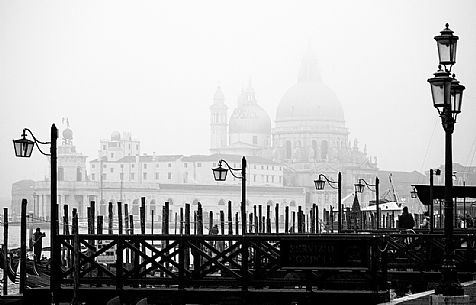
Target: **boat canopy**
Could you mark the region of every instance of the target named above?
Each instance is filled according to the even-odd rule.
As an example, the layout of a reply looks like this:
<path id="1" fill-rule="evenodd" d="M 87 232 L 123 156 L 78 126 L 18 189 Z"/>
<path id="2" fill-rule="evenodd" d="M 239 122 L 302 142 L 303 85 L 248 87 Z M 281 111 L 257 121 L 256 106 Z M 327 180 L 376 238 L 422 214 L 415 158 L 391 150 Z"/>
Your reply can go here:
<path id="1" fill-rule="evenodd" d="M 476 186 L 453 186 L 453 198 L 476 198 Z M 417 195 L 421 202 L 425 205 L 430 205 L 430 185 L 413 185 L 417 191 Z M 444 190 L 445 186 L 443 185 L 433 185 L 433 199 L 444 199 L 445 194 Z"/>

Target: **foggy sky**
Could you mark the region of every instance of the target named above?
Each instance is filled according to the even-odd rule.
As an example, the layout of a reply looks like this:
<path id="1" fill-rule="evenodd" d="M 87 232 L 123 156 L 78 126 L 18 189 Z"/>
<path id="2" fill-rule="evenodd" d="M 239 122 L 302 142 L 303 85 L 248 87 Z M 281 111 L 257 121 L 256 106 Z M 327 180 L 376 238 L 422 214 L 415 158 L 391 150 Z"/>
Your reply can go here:
<path id="1" fill-rule="evenodd" d="M 251 80 L 259 103 L 274 121 L 278 104 L 287 89 L 296 83 L 300 62 L 309 45 L 317 57 L 323 81 L 334 91 L 342 104 L 351 141 L 357 137 L 361 150 L 366 143 L 368 155 L 377 156 L 379 169 L 402 171 L 424 171 L 444 163 L 444 133 L 436 110 L 432 105 L 428 79 L 438 68 L 436 43 L 433 39 L 447 22 L 459 37 L 457 62 L 453 69 L 458 79 L 466 88 L 453 139 L 453 161 L 475 166 L 476 132 L 476 1 L 134 1 L 3 1 L 0 5 L 0 198 L 10 197 L 12 183 L 22 179 L 43 179 L 48 173 L 48 161 L 35 149 L 31 159 L 15 158 L 11 140 L 19 138 L 24 127 L 30 128 L 40 140 L 48 141 L 50 126 L 54 122 L 61 128 L 61 117 L 69 117 L 77 151 L 96 159 L 100 138 L 109 138 L 113 131 L 128 131 L 141 142 L 142 152 L 161 154 L 207 154 L 209 146 L 209 109 L 216 86 L 221 85 L 231 115 L 240 91 Z"/>

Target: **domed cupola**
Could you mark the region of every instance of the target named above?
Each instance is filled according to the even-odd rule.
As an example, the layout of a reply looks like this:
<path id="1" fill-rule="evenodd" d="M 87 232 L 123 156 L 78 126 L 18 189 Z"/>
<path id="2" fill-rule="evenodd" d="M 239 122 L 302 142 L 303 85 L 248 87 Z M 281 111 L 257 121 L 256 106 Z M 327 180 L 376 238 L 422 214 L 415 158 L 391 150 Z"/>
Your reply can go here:
<path id="1" fill-rule="evenodd" d="M 298 83 L 288 89 L 282 98 L 278 107 L 276 117 L 276 123 L 294 121 L 306 121 L 337 122 L 341 123 L 345 122 L 343 109 L 334 92 L 322 82 L 318 67 L 317 60 L 309 49 L 302 61 L 298 76 Z"/>
<path id="2" fill-rule="evenodd" d="M 70 141 L 72 141 L 73 137 L 73 133 L 71 129 L 68 127 L 65 129 L 64 129 L 62 133 L 63 139 L 69 142 Z"/>
<path id="3" fill-rule="evenodd" d="M 111 135 L 111 140 L 114 141 L 120 141 L 121 137 L 119 132 L 117 131 L 113 131 Z"/>
<path id="4" fill-rule="evenodd" d="M 250 86 L 245 90 L 243 90 L 238 100 L 238 107 L 233 112 L 230 118 L 229 125 L 229 133 L 249 133 L 270 134 L 271 130 L 271 121 L 269 116 L 263 108 L 257 104 L 254 89 Z"/>

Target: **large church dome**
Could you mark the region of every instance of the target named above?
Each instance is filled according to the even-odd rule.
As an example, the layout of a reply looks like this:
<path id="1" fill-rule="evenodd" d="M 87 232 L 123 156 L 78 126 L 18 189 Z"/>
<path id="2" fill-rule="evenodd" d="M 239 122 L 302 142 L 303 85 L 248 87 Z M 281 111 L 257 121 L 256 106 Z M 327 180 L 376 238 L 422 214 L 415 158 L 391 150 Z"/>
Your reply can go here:
<path id="1" fill-rule="evenodd" d="M 276 122 L 287 121 L 300 121 L 304 120 L 309 121 L 344 121 L 344 115 L 342 107 L 336 96 L 332 90 L 320 82 L 299 82 L 293 86 L 286 92 L 281 100 L 277 110 L 276 118 Z"/>
<path id="2" fill-rule="evenodd" d="M 334 92 L 322 82 L 317 65 L 317 61 L 310 51 L 308 53 L 303 59 L 299 73 L 298 82 L 287 91 L 282 98 L 278 107 L 276 117 L 276 122 L 295 121 L 330 121 L 345 122 L 343 109 Z"/>
<path id="3" fill-rule="evenodd" d="M 233 112 L 229 121 L 229 133 L 251 133 L 270 134 L 271 130 L 271 121 L 269 116 L 263 108 L 257 104 L 255 97 L 254 91 L 250 86 L 247 90 L 243 91 L 240 97 L 239 96 L 238 107 Z"/>

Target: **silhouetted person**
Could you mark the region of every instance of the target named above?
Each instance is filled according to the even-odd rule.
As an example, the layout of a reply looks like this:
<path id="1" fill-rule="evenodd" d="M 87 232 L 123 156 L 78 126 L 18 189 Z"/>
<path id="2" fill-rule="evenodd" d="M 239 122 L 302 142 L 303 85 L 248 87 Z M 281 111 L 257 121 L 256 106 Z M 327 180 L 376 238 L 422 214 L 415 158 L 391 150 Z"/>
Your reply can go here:
<path id="1" fill-rule="evenodd" d="M 403 212 L 400 216 L 399 214 L 399 228 L 402 229 L 411 229 L 415 226 L 415 222 L 412 215 L 408 213 L 408 208 L 406 207 L 403 208 Z"/>
<path id="2" fill-rule="evenodd" d="M 425 213 L 424 211 L 424 215 L 421 225 L 420 223 L 420 228 L 429 228 L 430 222 L 429 214 L 427 210 Z"/>
<path id="3" fill-rule="evenodd" d="M 210 234 L 213 235 L 218 235 L 219 232 L 218 225 L 215 224 L 210 231 Z"/>
<path id="4" fill-rule="evenodd" d="M 36 232 L 33 235 L 33 248 L 35 256 L 35 260 L 36 262 L 40 262 L 42 249 L 42 238 L 47 236 L 46 235 L 45 233 L 40 231 L 40 228 L 36 228 Z"/>
<path id="5" fill-rule="evenodd" d="M 467 213 L 465 220 L 466 218 L 466 228 L 471 228 L 475 225 L 474 224 L 472 217 L 468 214 Z"/>

